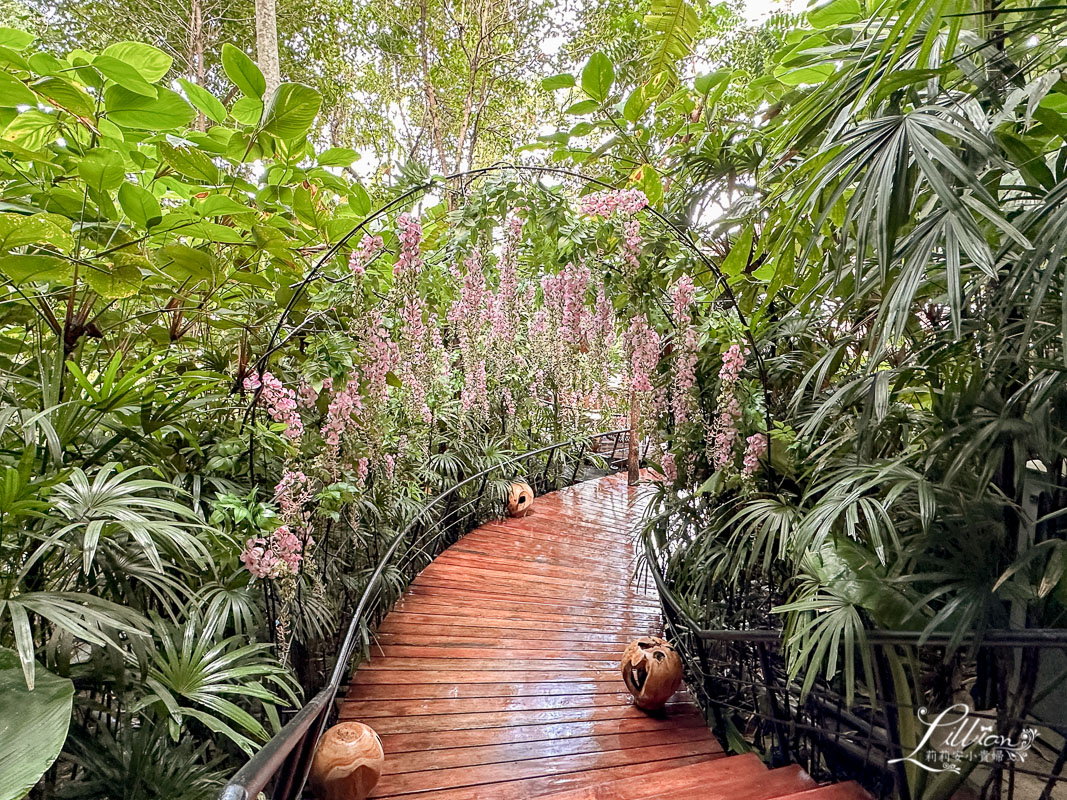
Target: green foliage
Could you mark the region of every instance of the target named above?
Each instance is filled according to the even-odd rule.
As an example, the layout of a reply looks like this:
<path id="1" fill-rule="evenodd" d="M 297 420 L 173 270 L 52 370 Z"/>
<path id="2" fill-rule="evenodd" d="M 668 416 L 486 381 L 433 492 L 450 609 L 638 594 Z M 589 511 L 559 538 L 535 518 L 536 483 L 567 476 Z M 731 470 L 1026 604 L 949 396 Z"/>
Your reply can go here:
<path id="1" fill-rule="evenodd" d="M 36 685 L 29 689 L 25 683 L 17 654 L 5 648 L 0 648 L 0 787 L 0 797 L 4 800 L 21 800 L 53 763 L 64 745 L 70 720 L 74 686 L 70 680 L 37 669 Z"/>

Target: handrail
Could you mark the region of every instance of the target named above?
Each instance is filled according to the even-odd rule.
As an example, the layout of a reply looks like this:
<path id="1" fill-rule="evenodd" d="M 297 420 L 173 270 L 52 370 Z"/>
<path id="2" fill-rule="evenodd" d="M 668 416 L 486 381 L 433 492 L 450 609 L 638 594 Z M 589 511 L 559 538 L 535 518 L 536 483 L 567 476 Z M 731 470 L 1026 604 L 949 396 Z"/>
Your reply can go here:
<path id="1" fill-rule="evenodd" d="M 299 796 L 307 777 L 315 747 L 325 728 L 342 681 L 350 670 L 350 664 L 356 648 L 361 625 L 370 612 L 383 576 L 402 545 L 443 501 L 450 500 L 463 489 L 482 480 L 482 489 L 477 496 L 471 518 L 476 515 L 488 479 L 491 474 L 544 454 L 550 454 L 541 479 L 546 480 L 555 450 L 582 445 L 569 482 L 576 481 L 587 444 L 615 436 L 611 460 L 613 461 L 621 438 L 629 433 L 625 428 L 569 439 L 526 452 L 500 462 L 458 482 L 426 502 L 395 537 L 379 559 L 355 607 L 328 683 L 289 720 L 286 725 L 236 772 L 220 793 L 220 800 L 249 800 L 258 796 L 274 778 L 279 778 L 273 793 L 274 800 L 287 800 Z M 445 514 L 437 522 L 438 526 L 458 509 L 450 511 L 446 508 Z M 460 518 L 456 518 L 442 529 L 446 531 Z"/>
<path id="2" fill-rule="evenodd" d="M 944 646 L 955 643 L 970 644 L 978 642 L 1005 647 L 1047 647 L 1062 648 L 1067 647 L 1067 628 L 1041 628 L 1005 629 L 988 629 L 981 634 L 969 633 L 959 637 L 946 632 L 928 632 L 905 630 L 869 630 L 864 633 L 867 643 L 874 645 L 887 645 Z M 669 611 L 682 622 L 691 634 L 704 641 L 722 641 L 773 644 L 781 643 L 782 630 L 769 628 L 733 629 L 704 629 L 688 615 L 665 582 L 660 571 L 646 553 L 640 558 L 648 565 L 661 602 L 669 607 Z"/>
<path id="3" fill-rule="evenodd" d="M 987 769 L 982 797 L 1013 800 L 1017 775 L 1044 786 L 1039 800 L 1051 800 L 1053 790 L 1067 785 L 1067 717 L 1051 697 L 1062 679 L 1062 667 L 1043 655 L 1054 649 L 1067 654 L 1067 628 L 993 629 L 956 636 L 948 633 L 911 630 L 866 630 L 864 643 L 858 642 L 872 668 L 862 692 L 852 696 L 840 680 L 818 678 L 810 687 L 792 671 L 784 650 L 787 632 L 769 627 L 762 608 L 763 623 L 751 628 L 708 628 L 695 621 L 670 587 L 664 554 L 649 530 L 644 531 L 642 558 L 656 587 L 668 634 L 685 664 L 690 687 L 716 731 L 727 741 L 745 739 L 776 767 L 795 762 L 818 779 L 859 780 L 878 800 L 912 800 L 916 786 L 906 766 L 913 740 L 905 744 L 902 725 L 913 719 L 927 700 L 925 694 L 912 694 L 909 681 L 920 679 L 906 664 L 961 658 L 960 664 L 983 665 L 985 680 L 975 679 L 974 709 L 967 705 L 967 718 L 1013 740 L 1026 728 L 1054 733 L 1051 755 L 1028 763 L 987 747 L 981 758 Z M 953 695 L 942 709 L 960 701 Z"/>

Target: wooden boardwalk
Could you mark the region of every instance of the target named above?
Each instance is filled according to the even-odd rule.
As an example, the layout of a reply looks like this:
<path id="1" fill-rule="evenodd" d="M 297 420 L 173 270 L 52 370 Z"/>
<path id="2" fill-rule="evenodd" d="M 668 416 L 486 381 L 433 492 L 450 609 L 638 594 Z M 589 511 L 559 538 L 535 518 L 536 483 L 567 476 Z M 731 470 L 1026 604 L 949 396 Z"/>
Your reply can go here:
<path id="1" fill-rule="evenodd" d="M 567 797 L 611 798 L 667 796 L 633 793 L 650 778 L 688 780 L 705 796 L 711 766 L 735 783 L 743 775 L 771 775 L 794 793 L 814 786 L 797 768 L 769 771 L 754 757 L 726 758 L 689 697 L 679 692 L 659 717 L 632 707 L 617 667 L 626 642 L 661 629 L 654 590 L 633 585 L 633 529 L 641 515 L 640 495 L 619 475 L 591 481 L 538 498 L 530 517 L 488 523 L 467 535 L 424 570 L 379 629 L 370 660 L 358 668 L 340 712 L 341 719 L 362 720 L 379 731 L 386 754 L 386 767 L 372 797 L 418 800 L 519 800 L 571 790 Z M 731 800 L 757 796 L 730 791 Z"/>

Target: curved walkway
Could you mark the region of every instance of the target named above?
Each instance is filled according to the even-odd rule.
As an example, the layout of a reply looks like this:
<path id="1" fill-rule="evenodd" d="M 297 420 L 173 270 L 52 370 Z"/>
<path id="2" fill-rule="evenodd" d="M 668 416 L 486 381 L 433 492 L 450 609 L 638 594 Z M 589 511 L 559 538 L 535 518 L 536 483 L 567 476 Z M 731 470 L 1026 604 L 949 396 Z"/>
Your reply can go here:
<path id="1" fill-rule="evenodd" d="M 529 517 L 491 522 L 468 534 L 425 568 L 380 627 L 369 660 L 355 673 L 339 717 L 365 721 L 380 733 L 386 754 L 385 772 L 371 797 L 416 800 L 519 800 L 566 791 L 565 798 L 713 797 L 708 788 L 719 784 L 729 800 L 755 800 L 804 792 L 805 800 L 828 800 L 798 768 L 768 771 L 755 756 L 726 757 L 688 696 L 679 692 L 661 715 L 651 716 L 632 706 L 617 669 L 622 649 L 631 639 L 661 630 L 654 589 L 634 585 L 634 528 L 641 516 L 640 492 L 627 486 L 624 474 L 586 482 L 538 498 Z"/>

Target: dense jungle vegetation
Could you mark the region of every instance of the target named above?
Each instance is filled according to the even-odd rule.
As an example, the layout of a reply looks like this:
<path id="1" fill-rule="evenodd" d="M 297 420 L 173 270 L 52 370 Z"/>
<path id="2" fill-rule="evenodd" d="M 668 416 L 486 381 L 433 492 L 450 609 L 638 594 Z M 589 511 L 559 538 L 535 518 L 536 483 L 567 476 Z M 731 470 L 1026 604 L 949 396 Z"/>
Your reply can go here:
<path id="1" fill-rule="evenodd" d="M 689 614 L 709 627 L 781 626 L 791 667 L 803 679 L 863 684 L 869 630 L 947 632 L 957 641 L 992 628 L 1065 627 L 1067 548 L 1062 531 L 1067 310 L 1067 16 L 1053 3 L 948 0 L 832 1 L 747 23 L 741 6 L 668 0 L 608 4 L 279 1 L 273 39 L 250 3 L 7 2 L 0 31 L 0 748 L 0 798 L 203 798 L 268 737 L 320 676 L 344 618 L 384 546 L 427 496 L 516 452 L 608 426 L 636 404 L 661 482 L 646 535 Z M 1036 485 L 1056 499 L 1048 508 L 1027 503 Z"/>

